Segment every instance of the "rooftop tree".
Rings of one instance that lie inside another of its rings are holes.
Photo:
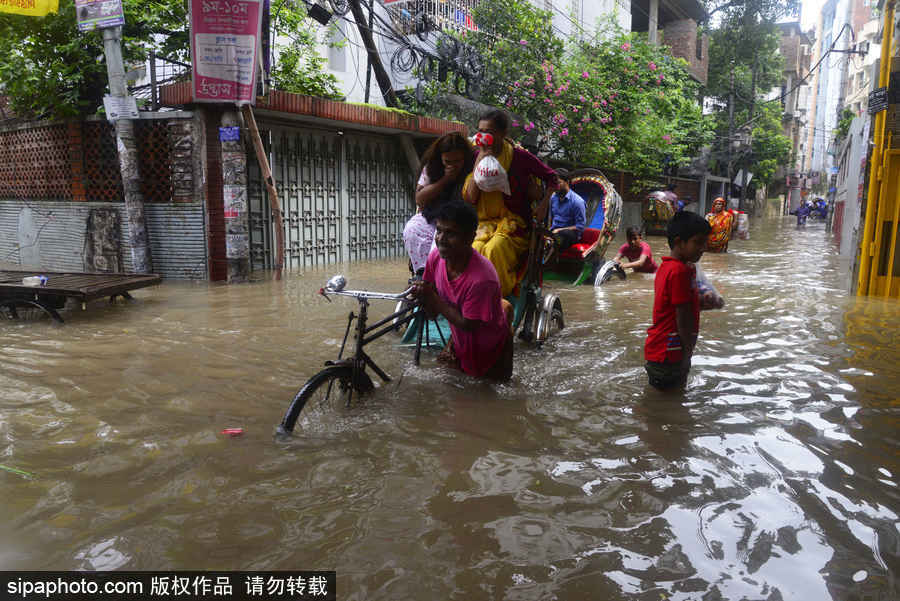
[[[699,105],[699,86],[690,76],[683,60],[672,57],[665,48],[653,46],[637,35],[624,33],[609,26],[589,41],[564,43],[553,32],[551,15],[524,0],[482,0],[473,12],[479,31],[462,33],[460,40],[482,59],[483,67],[479,100],[487,104],[504,107],[515,116],[513,136],[534,140],[539,153],[575,163],[595,165],[628,171],[648,180],[659,175],[664,165],[684,164],[711,138]],[[425,110],[433,108],[427,103],[458,88],[453,80],[429,82]]]

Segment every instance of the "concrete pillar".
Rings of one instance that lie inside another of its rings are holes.
[[[659,0],[650,0],[649,9],[649,17],[648,40],[651,45],[658,45],[658,22]]]

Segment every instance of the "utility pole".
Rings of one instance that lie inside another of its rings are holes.
[[[730,87],[728,107],[729,107],[729,125],[727,143],[727,170],[728,186],[726,190],[726,206],[731,195],[733,160],[734,115],[734,71],[732,66],[730,77]]]
[[[379,86],[385,102],[386,106],[395,108],[399,107],[399,102],[394,92],[390,78],[382,63],[372,35],[372,29],[366,25],[365,18],[361,7],[360,0],[349,0],[350,7],[368,55],[368,59],[375,72],[376,80]]]
[[[125,206],[129,225],[129,235],[127,243],[131,253],[134,273],[149,273],[153,270],[144,210],[144,206],[139,171],[139,165],[133,121],[128,117],[114,120],[121,177],[123,185]],[[122,26],[106,27],[102,30],[105,56],[111,96],[118,99],[124,104],[124,100],[128,95],[127,91],[121,45]]]
[[[369,103],[370,97],[371,82],[372,66],[372,62],[367,53],[367,62],[366,77],[364,103]],[[368,27],[370,32],[372,32],[374,11],[374,4],[375,0],[370,0],[369,5],[369,10]]]
[[[756,86],[758,65],[758,59],[755,58],[752,70],[751,87],[751,96],[750,101],[748,123],[754,119]],[[746,205],[748,178],[748,174],[749,164],[745,164],[742,173],[741,194],[739,202],[739,210],[746,211]],[[752,154],[752,135],[748,135],[748,143],[750,146],[749,150]],[[750,130],[752,133],[752,125]]]

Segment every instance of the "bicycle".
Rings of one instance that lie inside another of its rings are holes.
[[[370,367],[384,383],[391,381],[390,376],[378,366],[364,350],[366,345],[388,333],[397,330],[414,319],[418,329],[414,362],[419,365],[424,326],[427,320],[422,312],[417,312],[420,303],[411,296],[413,285],[400,293],[394,294],[344,289],[347,281],[341,276],[334,276],[318,293],[330,302],[329,294],[356,298],[359,304],[359,314],[349,313],[347,325],[337,360],[325,362],[326,367],[314,375],[305,383],[294,397],[277,430],[279,435],[288,435],[292,432],[301,413],[319,395],[318,404],[329,403],[333,392],[346,407],[350,405],[354,391],[361,395],[374,389],[375,385],[365,370]],[[369,299],[398,301],[396,312],[371,325],[367,325]],[[354,319],[356,320],[354,353],[352,357],[342,358]]]

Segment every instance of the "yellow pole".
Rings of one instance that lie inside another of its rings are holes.
[[[892,288],[893,268],[898,241],[897,238],[898,230],[897,226],[900,215],[900,185],[898,185],[894,202],[894,207],[892,219],[893,228],[892,228],[889,254],[887,263],[885,287],[883,292],[883,296],[888,297],[892,296]],[[889,166],[894,165],[894,153],[889,151],[886,163]],[[885,200],[890,193],[890,190],[885,190]]]
[[[874,247],[873,239],[876,225],[877,207],[879,203],[879,176],[882,172],[884,149],[884,135],[886,119],[886,111],[881,111],[875,115],[874,143],[869,170],[869,183],[864,227],[860,250],[860,263],[857,292],[861,296],[868,295],[872,274]],[[879,80],[879,87],[889,87],[892,51],[894,12],[894,1],[890,0],[885,5]]]

